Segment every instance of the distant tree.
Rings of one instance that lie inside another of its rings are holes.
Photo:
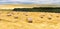
[[[32,8],[14,8],[13,11],[21,11],[32,12],[55,12],[60,13],[60,7],[56,8],[58,7],[55,8],[51,7],[36,7]]]

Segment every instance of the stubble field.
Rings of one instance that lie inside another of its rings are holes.
[[[10,11],[0,11],[0,29],[60,29],[60,13],[54,13],[42,12],[22,12]],[[29,19],[30,19],[30,20],[29,21]]]

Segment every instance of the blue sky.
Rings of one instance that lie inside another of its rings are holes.
[[[60,0],[0,0],[0,4],[60,4]]]

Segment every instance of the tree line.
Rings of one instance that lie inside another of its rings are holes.
[[[60,7],[35,7],[31,8],[14,8],[13,11],[20,11],[31,12],[53,12],[60,13]]]

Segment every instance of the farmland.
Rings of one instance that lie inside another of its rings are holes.
[[[54,4],[45,4],[47,5],[43,4],[42,5],[40,4],[0,4],[0,29],[60,29],[60,5]],[[43,7],[44,7],[44,8],[43,9]],[[54,8],[51,8],[52,7]],[[57,8],[56,9],[56,7],[57,7]]]
[[[48,12],[27,12],[15,11],[0,11],[0,29],[60,29],[60,13],[56,13]],[[31,18],[32,20],[32,22],[29,22],[28,18]]]

